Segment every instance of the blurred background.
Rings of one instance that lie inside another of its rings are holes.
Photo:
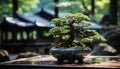
[[[50,13],[53,13],[54,15],[54,7],[58,7],[59,9],[59,16],[61,12],[62,13],[75,12],[79,12],[89,14],[90,17],[98,23],[100,23],[102,19],[105,15],[109,15],[107,14],[114,15],[112,16],[115,20],[115,18],[117,19],[116,22],[118,23],[112,23],[114,24],[118,24],[119,26],[119,21],[118,21],[120,18],[120,11],[119,7],[120,3],[119,5],[120,1],[118,0],[88,0],[90,1],[86,0],[56,0],[56,2],[53,0],[31,0],[33,1],[27,0],[0,0],[0,22],[2,22],[2,20],[6,14],[8,16],[13,16],[13,12],[15,11],[19,11],[17,12],[27,15],[33,15],[41,11],[41,9],[45,9],[46,10]],[[14,7],[13,1],[17,1],[15,3],[15,5]],[[118,16],[114,18],[113,16],[117,15],[115,16]],[[57,2],[59,3],[56,3]]]
[[[32,52],[36,52],[40,54],[49,54],[49,50],[50,48],[54,43],[54,39],[51,37],[44,37],[43,35],[44,31],[48,31],[51,27],[54,27],[54,25],[49,25],[51,19],[59,17],[67,13],[82,13],[90,17],[91,18],[93,23],[95,23],[95,26],[91,27],[91,29],[96,29],[100,33],[102,34],[106,32],[106,31],[110,31],[111,29],[118,28],[120,27],[120,0],[0,0],[0,48],[3,49],[7,50],[10,53],[17,53],[29,51]],[[119,41],[118,42],[119,44]]]

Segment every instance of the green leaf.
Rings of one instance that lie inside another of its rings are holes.
[[[71,37],[68,35],[63,35],[62,38],[63,40],[67,40]]]
[[[93,42],[93,39],[89,38],[84,38],[80,41],[83,43],[89,43]]]

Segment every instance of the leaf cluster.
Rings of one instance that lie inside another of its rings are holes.
[[[56,18],[52,19],[51,24],[55,24],[55,27],[51,28],[49,31],[44,33],[45,36],[53,36],[53,37],[58,39],[59,43],[58,41],[58,44],[55,45],[58,47],[65,47],[70,48],[70,47],[74,48],[78,47],[77,48],[85,47],[85,43],[90,43],[99,41],[102,42],[100,41],[105,41],[107,40],[96,31],[94,30],[89,30],[87,27],[93,24],[90,22],[90,18],[87,16],[81,13],[69,13],[59,18]]]

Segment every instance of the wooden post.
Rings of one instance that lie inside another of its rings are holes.
[[[18,9],[18,0],[12,0],[13,4],[13,17],[16,17],[16,12]]]
[[[110,10],[109,11],[112,21],[111,23],[114,25],[117,25],[117,0],[110,0]]]
[[[117,7],[118,11],[117,12],[118,14],[117,19],[117,23],[120,28],[120,20],[119,22],[120,18],[120,9],[118,9],[120,6],[120,1],[118,0],[117,1]]]
[[[95,6],[95,0],[91,0],[91,14],[93,14],[94,16],[95,10],[94,12]]]
[[[58,11],[59,11],[58,7],[55,6],[54,11],[54,17],[57,18],[58,16]],[[55,3],[58,3],[58,0],[54,0]]]

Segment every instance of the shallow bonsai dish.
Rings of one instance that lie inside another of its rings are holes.
[[[59,64],[60,63],[67,63],[65,62],[70,63],[75,63],[76,60],[78,62],[76,63],[81,63],[82,65],[84,57],[84,56],[91,52],[91,49],[89,47],[81,48],[56,48],[54,47],[50,49],[50,54],[54,56],[53,57],[57,58]]]

